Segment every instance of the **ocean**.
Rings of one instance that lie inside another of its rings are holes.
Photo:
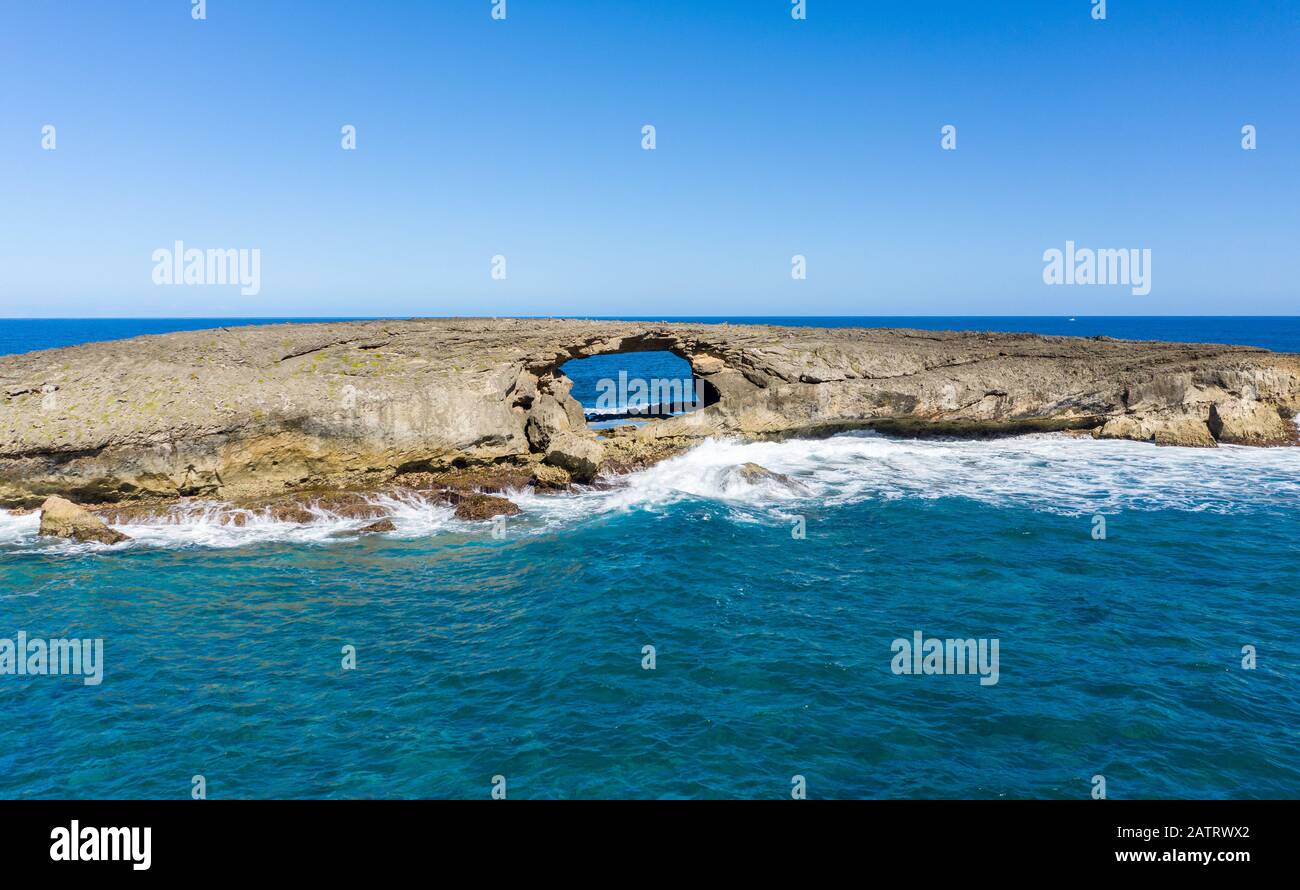
[[[705,323],[767,324],[791,326],[840,327],[898,327],[928,330],[961,330],[1034,333],[1067,336],[1107,336],[1124,339],[1222,343],[1255,346],[1276,351],[1300,352],[1300,316],[1228,317],[1125,316],[1119,317],[955,316],[688,316],[659,318],[620,316],[624,320]],[[0,355],[145,335],[228,326],[297,322],[368,320],[360,318],[248,318],[186,318],[164,319],[136,318],[94,319],[0,319]],[[577,316],[612,319],[617,317]]]
[[[1182,449],[1045,434],[986,440],[900,439],[865,432],[777,443],[712,442],[607,486],[565,495],[512,494],[524,511],[495,534],[422,500],[394,501],[396,532],[358,538],[358,522],[326,516],[306,527],[259,520],[239,529],[207,522],[129,527],[134,542],[109,548],[36,538],[37,517],[0,512],[0,642],[17,637],[103,639],[103,678],[0,675],[0,797],[185,798],[201,774],[210,798],[354,797],[486,798],[503,782],[510,798],[787,798],[801,776],[810,798],[1089,798],[1102,776],[1110,799],[1296,797],[1300,792],[1300,449]],[[1026,331],[1246,344],[1300,352],[1300,319],[1007,319],[769,319],[773,322]],[[109,321],[0,321],[0,353],[233,322],[229,320],[115,320]],[[897,673],[896,642],[924,638],[998,641],[996,683],[984,674]],[[680,372],[674,357],[632,355],[574,368],[575,391],[586,403],[598,379],[620,369]],[[789,477],[791,484],[736,473],[748,461]],[[344,670],[345,647],[355,647],[355,670]]]

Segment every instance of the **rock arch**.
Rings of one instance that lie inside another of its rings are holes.
[[[912,433],[988,434],[1040,429],[1092,429],[1095,435],[1181,445],[1292,444],[1300,405],[1300,356],[1238,346],[1163,343],[997,333],[549,319],[446,318],[247,326],[177,333],[0,357],[0,506],[37,506],[50,494],[81,496],[96,502],[195,495],[227,499],[309,490],[373,487],[411,470],[545,460],[587,479],[602,465],[617,470],[717,434],[752,439],[811,435],[868,427]],[[557,369],[572,358],[663,349],[684,358],[717,396],[704,410],[655,422],[634,437],[595,439]]]
[[[565,344],[545,359],[531,364],[527,370],[528,380],[521,386],[515,404],[527,412],[525,434],[532,452],[542,454],[546,462],[562,468],[581,482],[592,478],[606,459],[606,447],[588,426],[582,406],[571,394],[572,381],[561,370],[570,361],[606,355],[664,352],[671,353],[687,362],[694,377],[702,382],[705,410],[736,400],[758,389],[758,385],[729,363],[721,349],[692,337],[684,337],[671,329],[651,327],[616,336],[588,338]]]
[[[533,369],[539,381],[549,381],[559,376],[561,367],[569,361],[603,355],[630,354],[648,352],[669,352],[690,364],[692,374],[704,383],[706,407],[747,395],[767,384],[749,378],[737,367],[733,366],[725,350],[714,344],[703,342],[696,337],[683,336],[670,329],[651,328],[623,336],[589,339],[563,346],[552,359]]]

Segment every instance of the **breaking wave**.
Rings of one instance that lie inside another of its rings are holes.
[[[1300,501],[1300,448],[1254,448],[1225,446],[1215,449],[1160,448],[1144,443],[1096,440],[1062,434],[1039,434],[989,440],[899,439],[863,431],[823,439],[749,443],[710,439],[684,454],[594,488],[564,495],[506,492],[524,511],[504,526],[506,536],[540,534],[626,510],[660,510],[684,501],[712,502],[724,506],[735,521],[779,520],[809,501],[827,507],[877,500],[958,498],[994,505],[1070,515],[1163,510],[1219,513],[1293,510]],[[225,548],[270,542],[320,546],[351,538],[372,520],[340,517],[318,508],[315,522],[303,524],[278,521],[263,514],[245,513],[241,526],[230,522],[231,510],[212,503],[181,516],[121,526],[134,540],[114,547]],[[396,529],[388,537],[409,538],[487,534],[488,525],[455,520],[451,507],[414,495],[400,498],[376,495],[373,502],[390,513]],[[38,538],[39,516],[0,512],[0,550],[85,551],[106,548]],[[771,472],[744,474],[738,468],[753,463]]]
[[[1214,449],[1163,448],[1144,443],[1055,434],[1038,434],[987,440],[896,439],[865,431],[822,439],[761,443],[709,441],[687,453],[629,477],[626,486],[609,496],[612,504],[625,507],[658,505],[685,497],[698,497],[752,507],[814,499],[828,506],[871,500],[962,498],[997,506],[1015,506],[1070,515],[1125,510],[1228,511],[1293,508],[1300,504],[1300,448],[1258,448],[1224,446]],[[772,479],[749,485],[733,468],[748,461],[789,477],[794,486]]]

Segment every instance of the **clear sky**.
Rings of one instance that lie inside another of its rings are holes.
[[[1284,0],[1108,0],[1106,21],[1092,19],[1092,0],[808,0],[806,21],[793,20],[790,0],[508,0],[504,22],[491,18],[492,0],[208,0],[205,22],[191,18],[191,0],[6,0],[0,8],[0,316],[911,314],[1296,314],[1300,309],[1300,3]],[[1151,249],[1152,293],[1135,297],[1127,287],[1046,286],[1042,252],[1070,240],[1087,247]],[[179,240],[198,248],[260,248],[261,288],[155,286],[152,253]],[[807,280],[791,279],[792,255],[807,256]],[[957,150],[941,150],[940,129],[957,126]],[[1257,126],[1258,149],[1241,149],[1244,124]],[[357,127],[356,151],[340,148],[344,124]],[[490,277],[492,256],[506,256],[506,280]],[[644,124],[656,126],[656,150],[642,150]],[[41,148],[44,125],[55,125],[56,150]]]

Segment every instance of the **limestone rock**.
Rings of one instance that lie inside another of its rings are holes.
[[[591,481],[598,474],[604,455],[604,449],[600,442],[592,438],[582,437],[569,432],[552,438],[545,456],[545,463],[566,470],[574,480],[581,482]]]
[[[527,481],[537,460],[588,481],[601,469],[654,460],[715,435],[749,440],[821,435],[847,430],[973,435],[1092,429],[1098,436],[1203,446],[1216,441],[1274,445],[1294,440],[1294,416],[1300,409],[1300,356],[1249,347],[995,333],[550,319],[451,319],[263,325],[181,332],[0,357],[0,507],[35,507],[52,493],[90,504],[176,501],[187,496],[228,502],[334,490],[378,491],[407,476],[508,467]],[[572,357],[664,349],[687,359],[703,381],[708,408],[655,422],[602,443],[590,436],[561,366]]]
[[[553,395],[546,393],[540,396],[533,407],[525,426],[525,433],[530,445],[537,451],[542,452],[546,451],[553,437],[570,433],[570,419],[565,409]],[[580,421],[580,428],[585,428],[585,422]]]
[[[1212,448],[1217,446],[1217,442],[1204,421],[1194,418],[1185,418],[1159,424],[1153,439],[1156,445],[1167,446],[1198,447]]]
[[[1211,407],[1207,425],[1218,441],[1231,444],[1262,446],[1297,444],[1297,428],[1293,418],[1283,417],[1277,407],[1256,401],[1232,400],[1217,403]]]
[[[525,461],[518,464],[513,463],[459,468],[434,473],[424,472],[400,474],[394,481],[402,490],[425,491],[451,489],[464,492],[481,491],[495,493],[526,488],[533,481],[533,466]]]
[[[571,476],[567,471],[560,467],[548,465],[543,463],[536,466],[533,471],[532,481],[537,488],[556,490],[563,490],[569,488],[571,481]]]
[[[775,472],[753,462],[747,462],[734,468],[735,475],[750,484],[773,483],[796,492],[803,492],[807,490],[804,486],[787,475]]]
[[[464,520],[486,520],[498,515],[515,515],[520,513],[521,509],[508,499],[493,495],[476,493],[468,494],[457,493],[454,497],[456,518]]]
[[[100,519],[81,507],[61,497],[51,496],[43,503],[38,534],[42,536],[65,538],[84,543],[91,542],[110,545],[132,540],[129,536],[111,529]]]
[[[1158,445],[1195,447],[1217,447],[1217,442],[1206,422],[1196,417],[1184,416],[1164,417],[1160,416],[1140,417],[1125,415],[1109,420],[1093,434],[1099,439],[1126,439],[1152,442]]]

